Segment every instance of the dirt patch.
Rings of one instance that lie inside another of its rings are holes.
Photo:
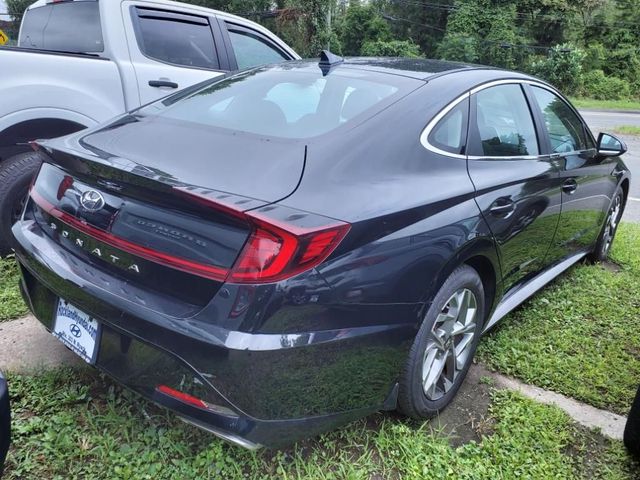
[[[491,435],[493,431],[493,422],[488,411],[491,400],[491,392],[495,387],[493,379],[493,373],[479,365],[472,365],[462,386],[451,404],[436,417],[429,422],[429,427],[435,432],[447,436],[452,447],[457,447],[473,441],[480,442],[483,436]]]
[[[605,261],[601,263],[601,266],[606,270],[613,273],[619,273],[622,269],[619,265],[613,262],[609,261]]]
[[[615,455],[614,450],[614,441],[607,438],[594,431],[575,423],[573,436],[574,440],[565,449],[564,453],[572,458],[577,471],[579,478],[590,479],[605,478],[604,474],[610,467],[610,463]],[[627,478],[640,478],[640,464],[628,455],[620,466],[622,474]]]

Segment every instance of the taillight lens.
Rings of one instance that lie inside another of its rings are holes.
[[[345,223],[341,223],[315,230],[301,230],[291,226],[278,226],[270,223],[261,218],[253,217],[250,213],[246,215],[255,226],[253,231],[230,273],[228,281],[234,283],[266,283],[280,281],[315,267],[327,258],[335,249],[349,231],[350,226]]]
[[[315,216],[314,227],[301,227],[293,222],[276,220],[257,210],[245,212],[219,198],[214,198],[192,191],[175,188],[178,192],[219,211],[244,219],[252,226],[252,231],[246,243],[228,274],[226,281],[239,284],[271,283],[287,279],[317,266],[328,258],[349,232],[351,226],[347,223]],[[288,217],[301,217],[295,214]]]

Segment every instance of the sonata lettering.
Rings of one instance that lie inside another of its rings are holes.
[[[130,263],[115,255],[105,252],[103,248],[97,247],[90,250],[86,249],[87,252],[96,257],[109,260],[115,265],[138,274],[142,273],[139,267],[136,263]],[[72,239],[73,243],[78,247],[85,248],[85,240],[76,237]],[[71,238],[71,233],[66,230],[60,230],[60,234],[65,238]],[[59,231],[59,226],[53,222],[48,225],[54,231]]]

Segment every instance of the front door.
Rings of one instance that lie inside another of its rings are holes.
[[[562,214],[556,235],[546,261],[552,263],[571,255],[591,248],[597,239],[612,197],[617,185],[617,178],[611,175],[616,163],[611,159],[598,159],[595,143],[587,127],[576,112],[560,97],[550,90],[541,86],[531,85],[531,92],[544,120],[545,135],[548,137],[551,154],[561,162],[562,194]]]
[[[503,287],[505,292],[520,282],[534,275],[544,267],[544,260],[557,228],[561,209],[561,197],[560,162],[546,154],[545,147],[540,140],[541,122],[533,115],[522,85],[516,82],[508,82],[479,89],[471,97],[468,170],[477,192],[477,203],[497,243],[502,267]]]

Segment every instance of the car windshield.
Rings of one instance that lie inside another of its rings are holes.
[[[229,129],[261,135],[295,139],[308,138],[326,133],[366,113],[370,115],[404,95],[421,83],[404,77],[366,72],[360,70],[338,69],[324,76],[317,65],[312,69],[283,65],[248,71],[215,83],[188,95],[178,95],[144,108],[139,113],[195,123],[202,125]]]

